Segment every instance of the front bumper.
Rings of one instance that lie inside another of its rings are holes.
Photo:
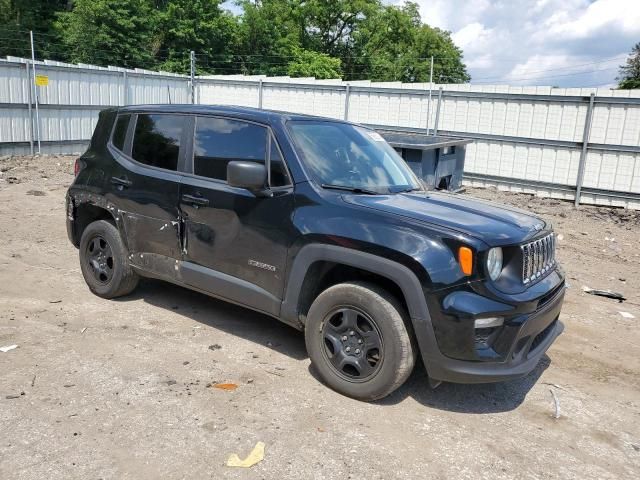
[[[558,319],[564,295],[564,287],[555,298],[539,311],[532,314],[523,320],[505,360],[500,362],[459,360],[440,355],[429,360],[427,368],[431,379],[459,383],[474,383],[497,382],[525,376],[535,368],[547,350],[558,336],[564,331],[564,325]]]
[[[461,383],[475,383],[496,382],[520,377],[526,375],[534,369],[547,350],[564,329],[564,325],[558,320],[565,293],[564,281],[558,272],[558,282],[548,294],[538,299],[535,308],[517,308],[510,314],[505,315],[505,324],[493,333],[489,346],[468,340],[475,330],[469,327],[475,318],[471,315],[457,319],[457,328],[462,329],[462,325],[468,325],[464,329],[467,333],[465,342],[460,342],[460,336],[443,336],[443,331],[438,332],[437,321],[434,325],[438,346],[437,351],[423,352],[423,358],[431,380]],[[457,358],[451,354],[453,342],[458,342],[456,352]],[[477,312],[479,317],[487,316],[485,312]],[[466,344],[466,349],[460,347],[461,343]],[[499,305],[494,302],[488,305]]]

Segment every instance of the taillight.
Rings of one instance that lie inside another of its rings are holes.
[[[80,172],[82,168],[82,162],[79,157],[78,159],[75,160],[74,167],[74,176],[76,176],[77,177]]]

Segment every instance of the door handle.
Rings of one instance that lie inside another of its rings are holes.
[[[120,178],[115,176],[111,178],[111,183],[122,187],[129,187],[133,184],[132,183],[131,181],[125,178]]]
[[[209,204],[209,200],[206,198],[199,196],[185,194],[183,195],[182,196],[182,200],[186,203],[188,203],[197,206],[206,206]]]

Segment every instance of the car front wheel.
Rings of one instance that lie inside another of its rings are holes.
[[[322,380],[333,389],[345,395],[361,400],[370,401],[387,396],[403,384],[412,371],[415,361],[415,351],[412,345],[410,328],[404,308],[394,296],[376,285],[364,282],[349,282],[333,286],[322,292],[316,299],[309,310],[305,331],[306,346],[312,363]]]

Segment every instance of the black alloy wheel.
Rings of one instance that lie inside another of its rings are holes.
[[[338,374],[351,381],[363,381],[373,376],[380,370],[384,357],[383,341],[377,323],[367,314],[353,306],[339,308],[331,312],[325,317],[322,335],[324,342],[324,347],[323,351],[330,364]]]
[[[110,282],[113,277],[114,269],[114,260],[111,247],[107,241],[101,235],[97,234],[91,238],[87,244],[85,258],[90,271],[99,283],[104,284]]]

